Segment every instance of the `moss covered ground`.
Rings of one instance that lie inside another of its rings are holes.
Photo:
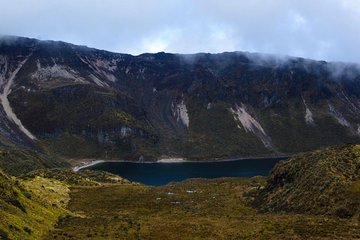
[[[275,167],[269,177],[203,179],[189,179],[185,181],[156,187],[137,184],[106,172],[85,170],[76,173],[65,169],[41,169],[16,178],[0,171],[0,239],[166,239],[339,239],[360,239],[359,198],[360,200],[359,161],[360,146],[356,145],[348,145],[340,147],[328,148],[300,155],[287,162],[282,162]]]
[[[77,215],[62,217],[57,223],[55,228],[46,235],[43,239],[227,239],[360,239],[359,223],[353,220],[346,220],[329,216],[282,213],[260,213],[248,204],[253,200],[246,193],[258,188],[265,184],[265,179],[261,178],[245,179],[229,178],[215,180],[195,179],[160,187],[154,187],[139,185],[124,185],[82,186],[72,188],[68,209]]]
[[[0,181],[0,239],[39,239],[46,233],[51,230],[59,217],[67,212],[64,207],[65,207],[69,198],[69,190],[68,186],[58,181],[38,177],[29,181],[22,181],[14,178],[10,178],[1,172]]]
[[[298,155],[290,160],[281,162],[273,169],[268,178],[266,186],[258,195],[256,201],[256,205],[264,211],[284,211],[296,213],[326,214],[346,218],[350,218],[354,217],[360,219],[360,193],[359,189],[360,177],[360,145],[346,145],[337,147],[325,148],[315,151]]]
[[[48,155],[34,151],[25,149],[13,148],[6,148],[0,147],[0,169],[4,170],[8,174],[12,175],[17,176],[39,169],[52,168],[65,167],[69,166],[69,164],[57,157],[53,155]]]

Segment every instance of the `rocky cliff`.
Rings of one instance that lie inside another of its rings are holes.
[[[188,55],[161,53],[135,56],[115,53],[59,42],[12,37],[4,37],[0,43],[0,143],[5,146],[19,146],[57,154],[68,158],[99,157],[153,160],[162,156],[178,156],[195,159],[288,154],[336,144],[360,142],[360,69],[356,64],[330,63],[291,57],[285,57],[239,52],[212,54],[203,53]]]

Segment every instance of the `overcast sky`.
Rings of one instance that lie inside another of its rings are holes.
[[[360,62],[360,0],[199,0],[0,0],[0,35],[14,35],[38,38],[45,40],[59,40],[117,52],[136,54],[161,51],[181,53],[237,51],[246,51],[290,55],[325,60],[356,62]]]

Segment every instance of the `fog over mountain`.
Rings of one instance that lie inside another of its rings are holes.
[[[360,70],[357,64],[319,61],[304,58],[235,51],[213,54],[204,53],[194,54],[147,53],[136,56],[110,52],[63,42],[49,41],[17,37],[4,37],[0,44],[0,97],[1,101],[0,116],[0,144],[10,147],[15,145],[72,158],[89,157],[95,158],[104,157],[151,161],[167,156],[194,159],[224,158],[291,154],[320,147],[345,143],[358,143],[360,138]]]
[[[32,1],[19,0],[9,1],[1,0],[0,29],[0,34],[33,37],[43,39],[60,40],[116,52],[139,54],[146,52],[154,52],[192,53],[201,52],[246,51],[298,56],[312,59],[351,62],[360,62],[360,46],[354,43],[360,42],[360,0],[339,0],[317,1],[303,0],[245,1],[229,0],[223,1],[207,0],[189,1],[169,1],[161,0],[143,1],[139,0],[127,1],[106,0],[78,1],[65,0],[59,1],[36,0]]]
[[[360,239],[360,0],[59,0],[0,0],[0,240],[139,239],[214,239],[218,240],[241,239],[332,239]]]

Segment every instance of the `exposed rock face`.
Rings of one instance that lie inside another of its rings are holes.
[[[246,132],[251,132],[255,134],[262,142],[266,148],[271,149],[269,150],[273,149],[270,137],[268,136],[263,128],[258,121],[254,118],[245,110],[245,106],[240,107],[237,105],[235,105],[235,109],[230,109],[232,113],[233,113],[236,120],[240,121],[241,124]],[[238,125],[239,129],[240,128],[242,126]]]
[[[182,99],[180,103],[173,103],[172,108],[173,115],[179,123],[180,120],[186,127],[189,127],[189,120],[188,111],[184,102]]]
[[[33,148],[37,146],[70,157],[84,157],[84,152],[88,152],[87,157],[117,157],[153,159],[162,155],[192,158],[225,157],[299,152],[324,146],[349,142],[359,142],[360,110],[360,71],[357,65],[320,62],[298,58],[283,60],[270,56],[237,52],[232,53],[183,55],[162,53],[135,56],[113,53],[60,42],[44,41],[22,38],[12,38],[11,41],[0,41],[0,91],[1,95],[0,120],[0,141],[2,145],[15,145]]]

